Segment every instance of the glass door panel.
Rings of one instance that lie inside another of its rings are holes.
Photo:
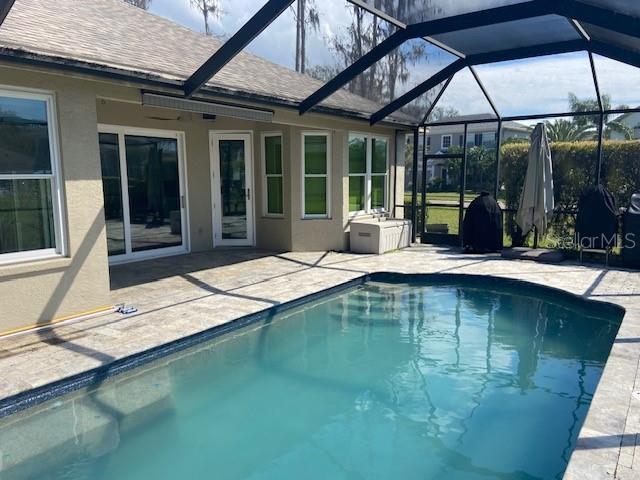
[[[185,235],[183,231],[184,219],[181,175],[179,138],[178,134],[168,133],[166,137],[155,131],[135,130],[122,127],[105,127],[106,131],[99,134],[99,142],[104,198],[108,254],[112,263],[186,251]]]
[[[248,232],[247,223],[247,193],[245,163],[245,140],[234,140],[220,139],[219,144],[220,174],[220,187],[222,214],[221,236],[223,240],[230,240],[247,239]]]
[[[212,190],[213,194],[214,218],[214,246],[252,246],[254,241],[253,234],[253,203],[251,190],[253,182],[251,162],[252,157],[251,148],[251,135],[242,133],[219,133],[211,132],[211,155],[213,178]]]
[[[181,210],[177,139],[170,139],[127,135],[125,139],[126,151],[131,237],[132,252],[179,246],[183,243],[181,227],[182,223]]]
[[[119,143],[117,134],[101,133],[99,139],[104,201],[104,206],[107,240],[108,256],[121,255],[126,253],[125,239],[125,227],[122,196],[122,180],[120,167]]]

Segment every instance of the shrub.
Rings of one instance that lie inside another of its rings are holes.
[[[551,144],[554,178],[554,195],[557,209],[574,211],[581,194],[588,186],[596,184],[597,172],[597,141],[581,141],[579,142],[555,142]],[[627,207],[632,193],[640,192],[640,141],[603,141],[603,161],[601,179],[603,185],[613,193],[618,207]],[[517,209],[526,173],[529,144],[508,144],[501,147],[501,172],[500,176],[503,196],[507,208]],[[556,214],[552,220],[551,228],[554,235],[566,237],[573,234],[573,219],[563,214]],[[514,215],[508,215],[507,220],[507,231],[517,237]]]
[[[597,170],[597,142],[591,141],[557,142],[551,144],[554,178],[554,186],[556,205],[562,209],[574,209],[581,194],[587,186],[596,184]],[[631,194],[640,191],[640,141],[603,141],[603,150],[602,183],[614,194],[618,207],[627,207]],[[504,192],[504,198],[508,208],[517,208],[526,172],[529,146],[525,144],[508,144],[501,147],[501,182]]]

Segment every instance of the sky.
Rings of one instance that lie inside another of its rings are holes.
[[[474,67],[502,115],[517,115],[562,112],[568,110],[568,93],[573,92],[580,98],[596,98],[587,53],[578,52],[569,54]],[[345,31],[351,19],[345,12],[346,1],[342,0],[317,0],[321,21],[319,31],[310,33],[308,37],[307,55],[310,66],[335,63],[334,54],[329,47],[327,39]],[[284,66],[294,69],[295,53],[295,23],[292,9],[288,9],[248,46],[248,50],[257,55]],[[602,93],[611,94],[613,107],[623,104],[634,106],[640,105],[640,74],[637,69],[596,56],[596,68]],[[463,114],[484,113],[491,109],[468,70],[456,75],[440,101],[439,106],[453,108]],[[230,37],[264,4],[266,0],[220,0],[223,14],[211,23],[215,36]],[[152,0],[150,11],[194,30],[205,31],[202,15],[190,5],[190,0]],[[431,75],[454,60],[453,56],[429,45],[426,58],[412,66],[408,80],[398,93],[402,93],[425,80]]]

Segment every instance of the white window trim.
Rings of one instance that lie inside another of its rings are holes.
[[[188,253],[191,249],[190,240],[189,201],[187,175],[186,146],[185,134],[181,131],[143,128],[105,124],[98,124],[98,134],[114,134],[118,136],[122,194],[125,247],[126,253],[107,257],[109,264],[113,265]],[[126,135],[137,136],[146,136],[170,139],[176,139],[177,143],[179,186],[182,195],[180,201],[181,211],[181,228],[183,240],[183,245],[134,252],[130,250],[131,242],[129,198],[126,172],[127,168],[125,150],[125,139]]]
[[[42,179],[46,178],[51,180],[51,186],[55,247],[50,248],[0,254],[0,265],[68,256],[67,243],[66,221],[64,205],[63,180],[62,180],[57,118],[55,93],[48,91],[25,89],[17,89],[13,87],[2,85],[0,89],[0,96],[12,98],[44,101],[46,105],[48,135],[51,166],[51,174],[0,174],[0,179],[5,180],[34,179]]]
[[[347,169],[349,168],[348,147],[348,142],[355,137],[365,138],[366,158],[366,169],[365,174],[354,174],[348,173],[348,177],[355,176],[365,176],[365,201],[364,210],[354,211],[349,211],[349,216],[352,217],[373,213],[383,213],[388,211],[389,193],[389,165],[390,143],[390,137],[383,135],[358,132],[350,132],[347,141],[347,151],[346,155],[347,161]],[[372,173],[372,162],[373,154],[371,140],[386,140],[386,164],[384,173]],[[372,179],[375,176],[385,176],[385,182],[383,207],[374,209],[371,205]]]
[[[448,134],[450,135],[442,135],[441,140],[441,148],[442,150],[450,148],[452,144],[452,135]],[[449,140],[449,145],[447,146],[444,145],[444,139],[446,138],[450,139]]]
[[[331,176],[332,136],[331,132],[325,131],[303,131],[301,134],[301,194],[301,215],[302,219],[331,219]],[[325,136],[327,143],[326,174],[306,174],[305,145],[305,138],[308,136]],[[326,214],[311,214],[307,215],[305,212],[306,208],[305,201],[305,177],[314,178],[326,178]]]
[[[262,173],[262,186],[263,216],[271,218],[283,218],[286,203],[284,199],[284,180],[285,176],[284,167],[284,137],[282,131],[276,131],[272,132],[265,132],[261,133],[261,151]],[[268,137],[281,137],[281,154],[280,158],[281,166],[281,174],[267,174],[266,165],[266,147],[265,142]],[[283,213],[270,213],[268,210],[268,184],[267,180],[271,177],[280,177],[282,181]]]

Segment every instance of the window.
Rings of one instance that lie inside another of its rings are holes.
[[[322,132],[306,132],[302,134],[303,179],[302,186],[302,209],[304,218],[328,218],[329,206],[329,189],[328,176],[330,157],[330,137],[328,133]]]
[[[446,150],[451,146],[451,142],[452,138],[451,135],[443,135],[442,138],[441,142],[441,146],[442,150]]]
[[[282,135],[279,133],[265,133],[262,137],[264,176],[263,188],[264,192],[263,198],[264,206],[264,212],[266,216],[282,216],[284,212],[283,209],[283,181],[282,158]]]
[[[372,140],[371,197],[371,210],[384,210],[386,202],[387,156],[388,158],[388,142],[386,139],[374,138]]]
[[[481,133],[476,133],[474,136],[474,146],[478,146],[482,145],[483,141],[483,134]]]
[[[365,211],[366,207],[366,194],[365,190],[367,182],[367,138],[363,136],[350,136],[349,141],[349,212],[358,212]]]
[[[426,152],[429,153],[431,152],[431,136],[429,136],[427,137],[426,148]]]
[[[23,260],[64,253],[60,182],[58,175],[56,138],[53,120],[53,97],[49,95],[0,90],[0,262]]]
[[[373,211],[381,211],[385,209],[386,201],[388,157],[388,142],[387,138],[373,137],[355,134],[349,136],[349,213],[357,213]]]

